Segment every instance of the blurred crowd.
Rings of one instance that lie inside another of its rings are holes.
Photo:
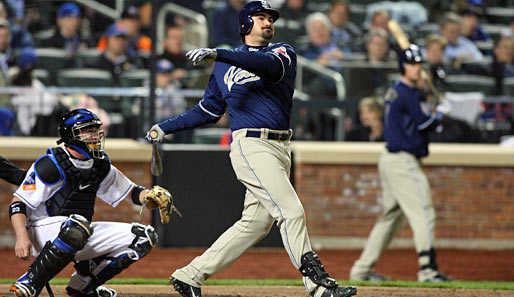
[[[347,140],[382,141],[381,128],[369,123],[380,122],[381,97],[398,76],[397,53],[399,47],[386,24],[393,18],[402,26],[411,41],[422,48],[427,70],[439,92],[481,92],[484,96],[478,99],[478,104],[468,104],[468,116],[451,118],[442,133],[433,136],[433,141],[468,142],[499,142],[503,136],[514,134],[512,99],[514,95],[514,0],[351,1],[343,0],[269,0],[271,5],[279,10],[281,16],[275,25],[275,42],[286,42],[292,45],[298,54],[342,74],[346,83],[346,101],[355,102],[355,110],[348,110],[344,128]],[[247,0],[173,0],[169,1],[127,0],[115,20],[94,9],[74,2],[28,0],[0,0],[0,86],[33,86],[33,91],[13,94],[0,93],[1,135],[52,135],[51,128],[41,129],[40,124],[70,108],[86,104],[115,127],[116,119],[109,120],[109,114],[120,113],[126,121],[149,105],[141,98],[97,97],[81,94],[62,96],[45,91],[45,86],[98,86],[131,87],[148,86],[150,62],[152,6],[171,2],[206,16],[208,23],[208,47],[236,48],[242,45],[238,27],[238,13]],[[183,112],[189,107],[187,99],[176,92],[181,89],[203,89],[209,69],[194,69],[185,56],[191,23],[184,17],[170,13],[165,18],[165,31],[157,39],[162,41],[155,67],[157,88],[156,117],[161,120]],[[293,124],[305,124],[294,137],[298,139],[334,140],[334,133],[315,134],[313,130],[333,131],[339,123],[329,113],[300,109]],[[304,73],[303,90],[313,98],[335,99],[335,83],[323,76]],[[111,130],[114,137],[133,137],[118,128]],[[115,1],[99,0],[101,4],[114,9]],[[181,142],[193,142],[191,135],[176,138]],[[38,104],[31,104],[36,93],[39,97]],[[134,120],[135,125],[144,125],[142,121]],[[125,129],[132,131],[134,127],[129,125]]]

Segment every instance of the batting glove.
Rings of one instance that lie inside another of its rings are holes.
[[[145,137],[146,138],[148,142],[153,143],[158,142],[162,142],[166,134],[160,127],[158,124],[156,124],[151,127],[151,128],[147,133]],[[152,137],[151,134],[156,134],[151,132],[153,131],[156,131],[157,133],[157,137]]]
[[[194,66],[208,65],[214,62],[217,56],[217,52],[216,49],[206,48],[202,48],[198,49],[195,49],[190,51],[186,53],[186,57],[190,60],[192,61]]]

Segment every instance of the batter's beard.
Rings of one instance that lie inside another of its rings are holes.
[[[268,41],[272,40],[272,39],[274,35],[273,31],[269,32],[271,33],[263,32],[261,36],[262,36],[262,38]]]

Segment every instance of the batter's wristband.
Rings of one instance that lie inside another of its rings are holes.
[[[11,203],[9,207],[9,217],[11,217],[16,214],[20,213],[26,215],[26,205],[23,203],[19,201],[14,201],[16,202]]]
[[[134,204],[138,205],[142,205],[142,204],[139,198],[141,192],[145,190],[147,190],[147,188],[138,185],[133,188],[131,197]]]

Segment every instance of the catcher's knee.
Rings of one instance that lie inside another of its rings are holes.
[[[145,257],[158,242],[158,237],[157,233],[153,227],[149,225],[145,225],[138,223],[132,223],[131,232],[136,236],[129,247],[136,251],[140,258]]]
[[[58,237],[61,241],[68,245],[76,251],[83,249],[93,232],[90,222],[80,215],[72,214],[66,220],[62,225]]]

